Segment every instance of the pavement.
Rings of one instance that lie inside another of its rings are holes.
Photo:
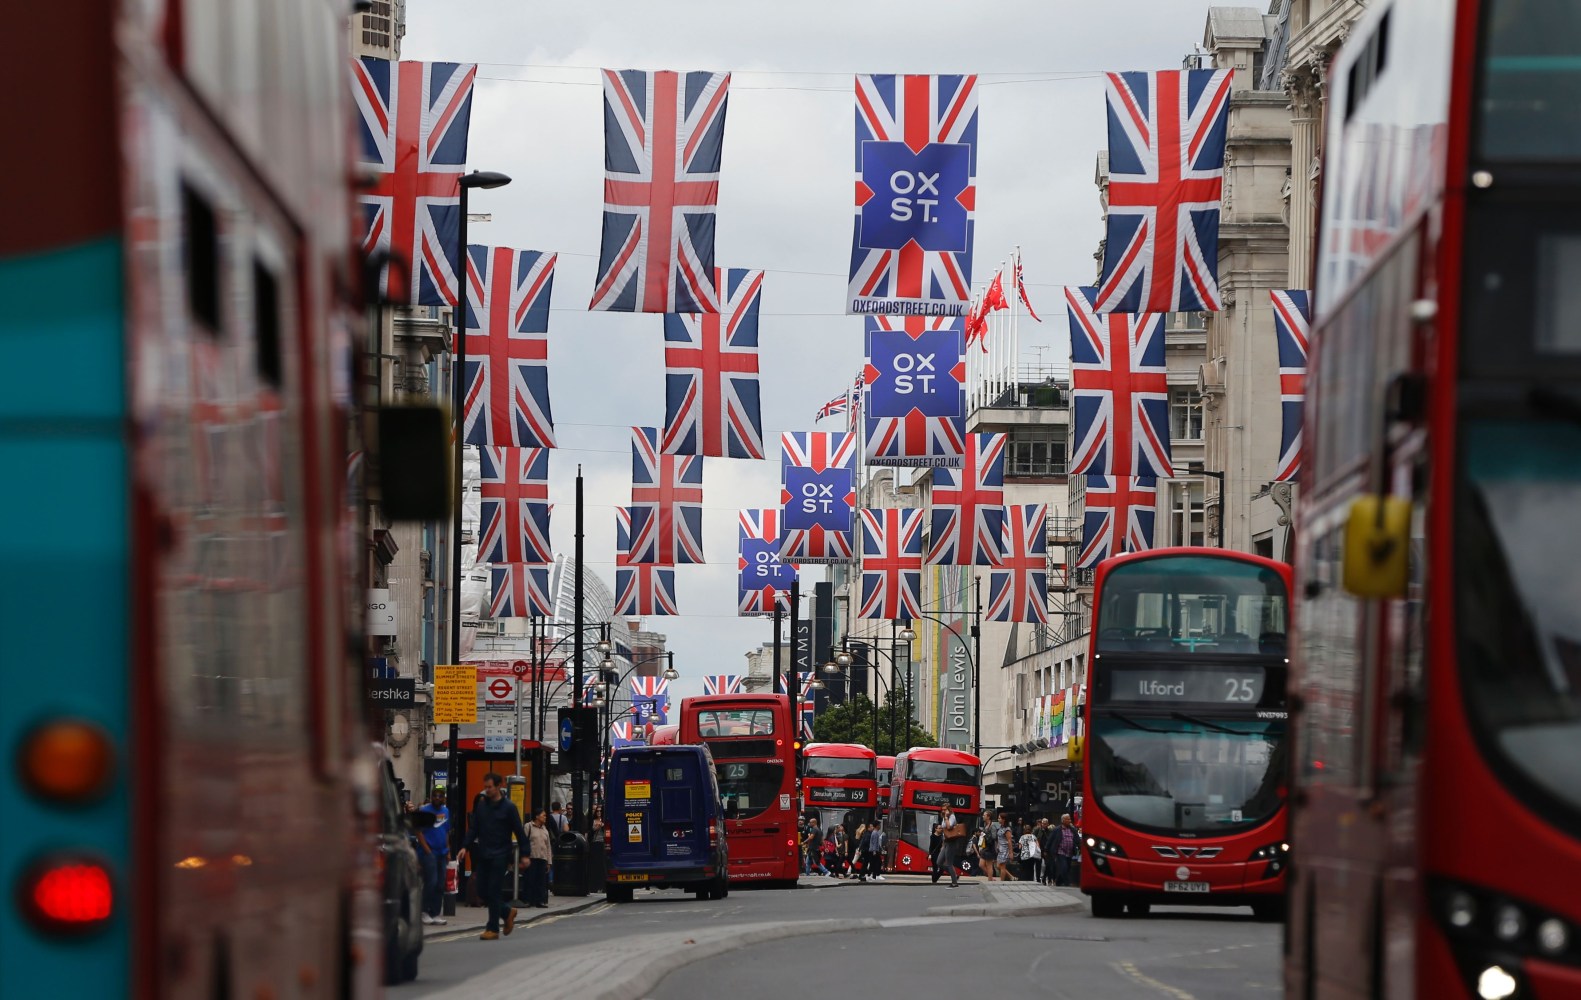
[[[425,925],[425,946],[480,934],[487,925],[486,909],[480,906],[457,905],[454,914],[445,917],[446,925]],[[518,907],[516,925],[517,929],[551,917],[560,917],[584,911],[604,902],[603,893],[579,897],[550,895],[548,909]]]

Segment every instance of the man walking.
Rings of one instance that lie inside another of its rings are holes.
[[[552,858],[552,848],[546,811],[539,810],[528,829],[529,843],[528,853],[529,857],[527,896],[528,905],[539,908],[548,908],[549,884],[548,879],[549,865]]]
[[[567,818],[563,812],[562,803],[554,800],[551,804],[551,810],[548,818],[549,824],[548,828],[553,838],[557,840],[561,834],[565,833],[569,829]]]
[[[875,823],[867,831],[864,849],[867,865],[867,872],[876,881],[884,881],[882,873],[885,857],[886,839],[883,829],[879,824]]]
[[[825,876],[831,874],[823,862],[823,842],[824,838],[817,817],[811,817],[808,822],[806,836],[804,842],[806,846],[807,868],[805,874],[812,875],[815,868]]]
[[[1055,845],[1055,884],[1061,886],[1069,886],[1078,848],[1078,838],[1069,813],[1061,815],[1060,826],[1052,838]]]
[[[503,934],[508,935],[513,931],[517,911],[503,900],[506,876],[512,859],[512,837],[524,854],[530,850],[529,838],[515,805],[502,793],[503,780],[499,774],[490,772],[483,777],[483,793],[473,811],[469,825],[468,853],[480,878],[480,899],[487,908],[487,922],[481,940],[499,939],[503,920]]]
[[[423,878],[423,903],[421,922],[426,925],[443,925],[448,922],[441,916],[449,850],[449,814],[446,805],[446,789],[437,786],[431,793],[430,802],[416,810],[421,815],[418,823],[420,854]]]

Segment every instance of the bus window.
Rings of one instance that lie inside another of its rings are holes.
[[[906,779],[915,782],[931,782],[957,784],[976,786],[979,782],[978,769],[967,764],[919,760],[910,762]]]
[[[756,762],[729,762],[717,764],[720,794],[727,819],[745,819],[757,816],[772,806],[780,792],[784,776],[783,765]]]
[[[843,778],[858,778],[873,779],[875,775],[875,764],[874,759],[825,757],[813,756],[804,759],[804,775],[812,777]]]
[[[1284,655],[1288,617],[1288,595],[1281,576],[1270,568],[1209,557],[1177,556],[1135,561],[1112,569],[1106,578],[1099,618],[1102,624],[1096,641],[1098,652],[1132,652]]]
[[[774,723],[772,709],[758,709],[721,710],[707,709],[698,712],[698,731],[705,737],[729,737],[759,735],[774,735]]]

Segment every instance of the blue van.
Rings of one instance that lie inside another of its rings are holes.
[[[612,903],[631,902],[636,886],[685,888],[703,899],[723,899],[728,893],[728,864],[723,813],[713,759],[707,747],[695,745],[625,747],[615,750],[606,773],[606,899]]]

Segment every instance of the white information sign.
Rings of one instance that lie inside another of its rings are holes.
[[[512,751],[515,732],[515,716],[513,711],[492,710],[484,712],[484,751],[490,753],[507,753]]]
[[[396,622],[398,611],[396,603],[391,599],[391,591],[387,589],[367,589],[366,594],[367,607],[366,616],[366,631],[369,636],[395,636],[398,632]]]

